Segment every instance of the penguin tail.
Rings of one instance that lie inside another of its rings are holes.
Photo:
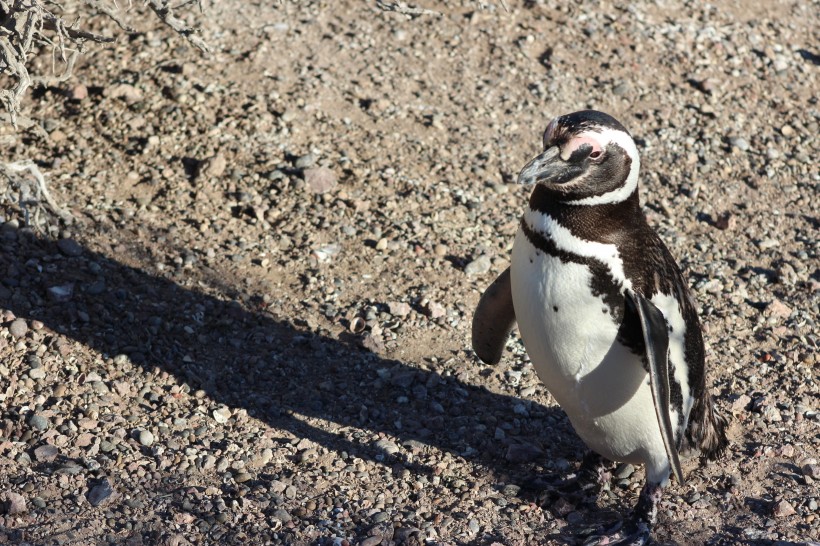
[[[711,460],[715,460],[722,456],[727,449],[729,441],[727,435],[728,423],[726,418],[716,410],[712,396],[704,392],[701,397],[697,397],[692,408],[686,438],[690,447],[699,451],[701,456]]]

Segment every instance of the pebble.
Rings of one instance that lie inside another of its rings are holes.
[[[781,500],[774,505],[772,513],[774,517],[781,518],[790,516],[795,514],[796,512],[793,506],[789,502],[785,500]]]
[[[741,137],[730,137],[729,141],[731,145],[741,151],[748,151],[750,148],[750,144],[745,138]]]
[[[338,182],[336,174],[331,169],[324,167],[317,167],[305,169],[303,175],[308,191],[315,194],[324,194],[336,189]]]
[[[297,158],[294,164],[297,169],[307,169],[313,167],[315,164],[317,159],[315,155],[311,153],[307,153]]]
[[[41,414],[37,414],[35,413],[29,418],[28,422],[31,427],[39,431],[43,431],[47,430],[50,426],[49,420]]]
[[[18,493],[9,491],[0,493],[0,512],[9,515],[18,515],[26,512],[27,510],[25,497],[24,497]]]
[[[212,415],[215,421],[220,424],[224,424],[227,423],[231,416],[231,411],[228,407],[223,407],[213,411]]]
[[[95,507],[99,506],[107,502],[111,499],[115,492],[111,482],[108,478],[102,478],[96,482],[93,486],[91,486],[86,496],[87,499],[90,504]]]
[[[411,308],[409,304],[405,302],[389,302],[388,305],[389,311],[391,315],[399,317],[404,317],[410,314]]]
[[[77,242],[73,239],[69,238],[65,238],[57,241],[57,246],[60,252],[66,256],[71,257],[78,257],[82,255],[84,251],[82,246]]]
[[[200,165],[198,171],[198,176],[213,179],[223,176],[227,168],[227,159],[223,154],[218,153],[204,160]]]
[[[626,463],[627,464],[622,464],[617,467],[614,473],[614,476],[619,479],[626,479],[630,477],[635,472],[635,468],[632,464]]]
[[[45,444],[35,449],[34,452],[35,459],[40,462],[46,462],[46,463],[54,461],[59,453],[59,449],[55,446],[50,444]]]
[[[138,435],[138,440],[140,444],[146,447],[149,447],[154,444],[155,438],[152,432],[148,430],[141,430]]]
[[[21,338],[25,336],[28,331],[28,326],[25,320],[21,318],[13,320],[9,327],[9,331],[12,336],[16,338]]]
[[[516,443],[509,446],[505,456],[506,460],[513,463],[522,463],[531,462],[542,458],[544,454],[542,450],[537,447],[530,444],[520,444]]]
[[[490,270],[492,264],[490,258],[486,255],[482,255],[465,266],[464,271],[466,274],[471,276],[478,275],[486,273]]]
[[[801,468],[803,475],[809,477],[813,479],[820,480],[820,465],[813,463],[805,463]]]

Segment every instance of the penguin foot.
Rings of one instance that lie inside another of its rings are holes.
[[[624,526],[620,523],[611,529],[607,530],[604,534],[592,536],[588,538],[583,542],[583,546],[646,546],[650,540],[651,528],[646,522],[635,522]]]
[[[591,536],[583,542],[583,546],[645,546],[650,540],[651,528],[657,517],[657,509],[662,493],[662,485],[647,482],[642,489],[638,502],[633,512],[632,518],[624,524],[620,523],[599,535]]]

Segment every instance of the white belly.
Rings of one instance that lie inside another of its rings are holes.
[[[539,377],[567,414],[578,434],[591,449],[612,460],[647,464],[652,473],[663,473],[668,464],[655,412],[647,374],[638,357],[616,342],[618,327],[609,315],[609,310],[601,297],[593,295],[590,288],[591,274],[586,266],[575,263],[566,263],[535,248],[520,230],[512,252],[511,279],[514,306],[520,334]]]

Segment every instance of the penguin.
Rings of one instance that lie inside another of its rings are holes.
[[[585,544],[644,545],[649,539],[662,493],[672,474],[683,484],[679,454],[686,448],[714,460],[727,449],[727,420],[717,412],[706,386],[705,352],[696,305],[685,280],[672,255],[642,214],[638,192],[640,158],[635,142],[626,128],[610,115],[588,109],[558,117],[549,123],[543,135],[543,151],[522,168],[517,182],[533,187],[528,206],[521,218],[512,251],[511,264],[482,295],[472,321],[472,347],[481,361],[494,364],[500,361],[508,335],[516,324],[537,375],[567,415],[576,432],[591,450],[607,460],[645,465],[646,480],[630,519],[607,534],[590,538]]]

